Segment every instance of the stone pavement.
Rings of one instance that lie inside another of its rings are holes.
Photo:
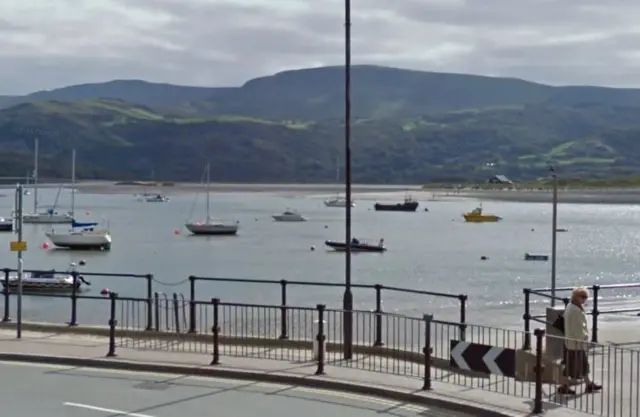
[[[230,352],[228,346],[222,351],[221,364],[210,368],[211,356],[206,354],[134,349],[119,347],[117,351],[118,357],[113,359],[104,358],[107,351],[107,339],[103,337],[63,334],[50,334],[30,332],[24,332],[22,340],[15,340],[15,331],[2,329],[0,333],[0,353],[59,356],[78,358],[109,360],[132,363],[180,366],[187,368],[206,368],[219,371],[232,371],[266,375],[290,376],[318,381],[338,381],[351,383],[356,385],[414,394],[438,401],[479,408],[508,416],[529,416],[532,408],[533,389],[532,384],[516,386],[510,389],[505,389],[505,381],[472,378],[457,376],[458,380],[448,383],[434,380],[431,391],[421,391],[422,381],[418,378],[371,371],[349,367],[338,366],[334,363],[327,363],[325,376],[314,376],[317,364],[306,361],[289,361],[225,356],[225,352]],[[547,407],[547,414],[554,417],[573,416],[582,414],[569,407]],[[595,412],[592,407],[586,411],[605,416],[636,416],[627,412],[618,414]],[[446,381],[446,375],[438,377]],[[507,392],[506,394],[491,391]]]

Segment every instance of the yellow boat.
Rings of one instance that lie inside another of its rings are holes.
[[[487,222],[497,222],[503,219],[497,215],[483,213],[482,206],[480,206],[470,212],[464,213],[463,216],[466,222],[472,222],[476,223]]]

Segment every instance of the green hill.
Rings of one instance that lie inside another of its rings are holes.
[[[80,178],[138,179],[147,177],[153,169],[158,179],[177,180],[198,180],[204,163],[211,161],[214,181],[272,182],[330,182],[335,180],[335,158],[342,155],[344,129],[340,120],[320,120],[304,122],[292,117],[279,121],[240,115],[186,116],[120,100],[51,101],[21,104],[0,110],[0,174],[5,176],[22,175],[31,168],[33,137],[39,137],[43,176],[68,177],[71,148],[78,151],[79,174]],[[563,176],[596,178],[640,173],[635,163],[640,155],[635,142],[640,135],[640,112],[638,108],[606,105],[535,105],[518,106],[435,112],[414,117],[396,118],[357,118],[353,127],[353,177],[356,182],[394,183],[421,183],[433,181],[483,180],[494,174],[503,174],[518,179],[528,179],[546,175],[547,163],[557,164]]]

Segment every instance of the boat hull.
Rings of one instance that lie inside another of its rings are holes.
[[[110,234],[106,231],[93,231],[91,232],[67,233],[47,233],[46,235],[55,247],[76,250],[111,250],[112,239]]]
[[[464,214],[463,216],[466,222],[475,223],[488,223],[497,222],[501,220],[502,220],[502,218],[498,216],[494,215],[480,215]]]
[[[235,224],[186,224],[185,227],[194,235],[220,235],[225,236],[236,235],[238,231],[238,226]]]
[[[346,208],[348,204],[346,200],[328,200],[323,202],[326,207],[339,208]],[[350,205],[351,205],[352,208],[355,207],[355,202],[352,201]]]
[[[352,243],[350,246],[352,252],[373,252],[378,253],[385,252],[387,249],[383,246],[373,245],[361,243],[356,244]],[[325,241],[325,245],[336,251],[342,252],[346,251],[347,247],[346,242]]]
[[[0,232],[9,232],[13,231],[13,223],[11,222],[0,222]]]
[[[305,217],[301,216],[296,216],[278,215],[274,215],[272,216],[275,221],[282,222],[304,222],[308,220]]]
[[[549,260],[549,256],[547,255],[540,255],[525,253],[524,258],[525,261],[547,261]]]
[[[78,279],[74,285],[72,276],[56,276],[52,275],[48,277],[34,277],[29,273],[24,273],[22,281],[22,290],[26,293],[38,293],[45,292],[49,293],[72,292],[75,286],[76,291],[81,291],[84,282]],[[15,275],[9,276],[8,288],[10,292],[18,291],[19,283],[18,277]],[[3,287],[6,288],[7,284],[4,278],[1,282]]]
[[[376,203],[374,206],[375,211],[385,211],[408,212],[415,212],[419,206],[419,202],[414,201],[410,202],[401,203],[393,204],[386,204]]]
[[[45,292],[50,293],[73,292],[73,284],[61,283],[36,283],[23,280],[22,287],[23,292],[28,293],[40,293]],[[18,281],[14,282],[9,282],[9,292],[18,292]],[[76,291],[78,292],[82,291],[82,284],[77,282],[76,287]],[[2,280],[2,286],[6,288],[6,284]]]

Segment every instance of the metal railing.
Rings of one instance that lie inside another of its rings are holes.
[[[382,313],[382,345],[376,345],[378,312],[353,311],[354,345],[352,360],[344,360],[342,353],[344,346],[342,327],[344,312],[318,305],[314,308],[287,306],[288,339],[281,339],[281,306],[224,302],[214,299],[209,302],[198,301],[196,305],[202,324],[196,333],[151,334],[144,330],[144,322],[137,323],[126,315],[128,311],[134,311],[136,307],[116,308],[109,322],[115,324],[110,342],[113,349],[126,348],[209,354],[211,366],[218,364],[222,356],[315,363],[314,374],[331,373],[334,367],[347,367],[355,370],[376,372],[419,379],[422,389],[438,389],[438,382],[458,386],[461,398],[468,396],[470,388],[521,398],[524,404],[531,402],[533,413],[542,413],[545,408],[562,407],[605,417],[637,417],[640,400],[640,351],[612,345],[589,344],[588,354],[592,378],[604,385],[601,393],[585,397],[581,391],[575,396],[562,396],[557,389],[564,384],[585,383],[584,379],[570,381],[565,378],[563,364],[546,357],[545,345],[550,337],[543,329],[536,329],[532,335],[520,331],[465,324],[466,341],[461,341],[460,323],[440,321],[429,315],[419,318]],[[452,346],[454,342],[480,349],[481,353],[466,357],[470,369],[453,366]],[[487,366],[490,348],[513,355],[500,370]],[[144,300],[122,299],[112,295],[112,305],[127,304],[144,308]],[[519,349],[527,335],[534,339],[534,352],[527,352]]]
[[[288,339],[287,310],[290,305],[288,301],[288,288],[293,287],[323,287],[344,288],[345,283],[277,280],[203,277],[189,276],[189,281],[188,315],[186,321],[180,329],[185,329],[190,333],[196,333],[200,327],[198,309],[199,301],[196,297],[196,281],[215,283],[232,283],[277,286],[280,297],[280,321],[281,329],[279,337],[284,340]],[[28,292],[28,296],[36,296],[58,298],[69,298],[71,308],[69,325],[76,325],[78,321],[78,301],[84,299],[95,299],[100,297],[94,297],[81,294],[78,290],[80,281],[84,281],[84,277],[96,277],[138,279],[145,280],[146,318],[147,329],[151,330],[154,320],[154,274],[83,272],[85,271],[25,270],[26,273],[38,274],[71,275],[73,279],[73,287],[71,292],[67,293]],[[382,339],[383,292],[391,292],[456,300],[459,304],[459,317],[458,324],[463,339],[466,321],[468,296],[464,294],[453,294],[380,285],[352,284],[353,288],[369,290],[373,291],[375,295],[375,307],[377,336],[374,343],[378,346],[385,342]],[[15,290],[10,288],[9,274],[18,273],[16,269],[4,268],[3,289],[4,307],[3,322],[10,321],[10,298]]]
[[[545,408],[563,407],[605,417],[638,417],[640,400],[640,351],[626,347],[589,343],[586,350],[593,378],[605,386],[600,394],[584,396],[579,388],[578,395],[568,396],[560,394],[558,387],[566,383],[571,387],[586,380],[569,381],[563,376],[564,368],[560,361],[550,359],[545,349],[555,337],[538,328],[532,333],[438,320],[429,314],[419,318],[389,313],[357,310],[350,312],[353,323],[353,357],[344,360],[343,322],[345,311],[320,305],[313,307],[285,306],[285,321],[282,317],[283,306],[225,302],[218,299],[191,302],[177,294],[170,296],[158,292],[152,298],[153,321],[149,327],[147,312],[148,302],[147,298],[124,297],[112,292],[108,297],[80,296],[89,300],[101,300],[108,311],[108,356],[114,356],[118,349],[129,349],[207,354],[210,365],[218,364],[222,356],[315,363],[314,374],[338,373],[337,368],[350,368],[354,371],[371,371],[421,380],[421,389],[445,389],[448,394],[467,398],[474,389],[520,398],[525,405],[531,401],[533,413],[541,413]],[[185,327],[192,304],[196,310],[197,326],[194,333]],[[490,366],[488,362],[504,354],[512,358],[501,364]],[[534,340],[533,352],[519,349],[528,337]],[[456,361],[464,351],[465,367]],[[565,338],[555,338],[557,343],[566,344]],[[288,338],[281,339],[284,324]],[[442,388],[441,383],[450,384],[449,388]],[[478,393],[475,398],[483,400],[482,394]]]
[[[82,295],[79,290],[80,283],[89,283],[83,278],[88,277],[99,277],[116,278],[137,279],[145,281],[146,297],[145,299],[147,304],[146,311],[147,325],[150,330],[153,319],[153,288],[154,274],[115,273],[68,271],[44,270],[33,270],[29,269],[22,272],[33,274],[71,275],[73,279],[71,292],[63,294],[54,292],[40,291],[27,292],[29,296],[57,298],[66,298],[70,300],[70,318],[68,324],[74,327],[78,322],[78,301],[82,299],[104,299],[104,297]],[[3,288],[2,293],[4,302],[3,311],[2,322],[7,322],[11,320],[10,315],[10,299],[11,295],[15,295],[15,289],[11,289],[10,273],[17,273],[16,269],[5,268],[1,270],[3,274],[2,281]]]
[[[594,285],[585,287],[590,291],[591,307],[587,314],[591,316],[591,342],[597,343],[599,335],[599,316],[609,314],[640,313],[640,308],[621,308],[601,310],[599,307],[599,303],[602,291],[613,291],[627,289],[640,289],[640,283],[628,283],[624,284]],[[547,325],[546,318],[546,314],[532,314],[532,296],[536,296],[544,299],[564,302],[565,307],[568,303],[570,294],[574,287],[561,287],[555,289],[556,293],[564,293],[565,297],[559,296],[552,296],[552,288],[523,289],[524,297],[524,312],[523,317],[525,333],[531,333],[531,321]],[[531,337],[524,339],[523,350],[531,350]]]
[[[279,337],[284,340],[288,338],[286,320],[286,313],[288,305],[288,289],[295,286],[304,287],[320,287],[345,288],[345,282],[324,282],[281,280],[226,278],[189,276],[189,299],[195,301],[196,297],[196,285],[197,281],[213,283],[232,283],[269,286],[277,286],[280,294],[281,322],[282,329]],[[391,286],[363,284],[352,284],[351,288],[370,290],[374,292],[375,296],[374,312],[380,316],[376,325],[379,329],[383,311],[383,292],[391,292],[457,300],[459,304],[459,325],[462,332],[464,332],[464,326],[467,321],[467,306],[468,296],[464,294],[453,294],[440,292],[411,289]],[[189,310],[189,332],[196,332],[197,323],[196,303],[192,303]],[[375,343],[382,343],[382,339],[377,339]]]

